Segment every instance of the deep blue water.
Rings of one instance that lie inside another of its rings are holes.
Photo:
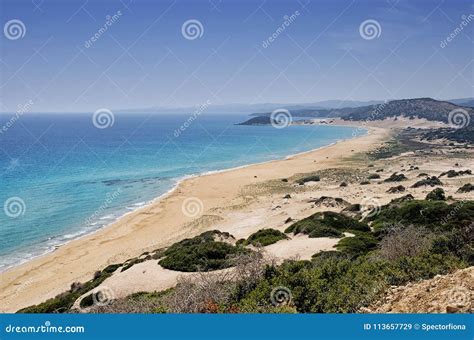
[[[51,250],[56,246],[95,230],[112,222],[120,216],[161,195],[171,189],[178,180],[186,176],[280,158],[333,143],[339,140],[351,138],[354,132],[353,128],[329,126],[292,126],[282,129],[276,129],[270,126],[237,126],[233,124],[249,118],[243,115],[201,115],[177,136],[175,132],[191,115],[179,115],[117,114],[113,126],[103,129],[96,128],[92,122],[92,115],[84,114],[25,114],[12,123],[11,116],[2,114],[0,118],[0,227],[0,271]]]

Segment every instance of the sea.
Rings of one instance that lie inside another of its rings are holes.
[[[292,125],[285,127],[235,125],[250,118],[245,114],[165,114],[131,113],[113,114],[102,117],[88,113],[48,114],[0,114],[0,272],[51,251],[72,240],[94,232],[112,223],[122,216],[147,204],[170,191],[184,178],[276,159],[322,147],[366,133],[366,130],[349,127],[320,125]]]

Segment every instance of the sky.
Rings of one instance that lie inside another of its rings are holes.
[[[153,107],[186,107],[206,104],[305,103],[336,99],[347,100],[384,100],[421,97],[448,99],[474,96],[474,6],[472,1],[382,0],[374,1],[352,0],[271,0],[159,0],[0,0],[0,21],[3,29],[0,36],[0,112],[14,112],[22,108],[36,112],[93,112],[101,108],[117,110]]]

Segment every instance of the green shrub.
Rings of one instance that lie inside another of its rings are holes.
[[[335,247],[339,250],[343,252],[351,255],[358,256],[366,253],[370,251],[375,249],[377,245],[377,241],[375,237],[369,233],[359,233],[353,237],[346,237],[340,240]]]
[[[308,182],[312,182],[312,181],[316,182],[320,181],[320,177],[317,175],[312,175],[310,176],[304,177],[296,181],[299,185],[303,185]]]
[[[426,195],[426,200],[437,201],[445,201],[446,199],[445,193],[443,189],[441,188],[436,188]]]
[[[353,313],[379,299],[390,285],[402,285],[412,281],[430,278],[437,274],[444,274],[462,266],[462,262],[451,256],[445,257],[434,254],[426,254],[413,258],[403,258],[395,262],[383,261],[364,256],[353,259],[333,256],[322,256],[317,258],[311,263],[304,261],[288,261],[277,267],[273,267],[261,282],[249,293],[238,302],[244,312],[267,312],[272,309],[271,292],[277,287],[286,287],[291,294],[291,299],[286,306],[295,309],[301,313]]]
[[[222,242],[211,241],[205,243],[189,245],[178,249],[175,249],[171,252],[166,252],[166,257],[159,261],[159,264],[163,267],[167,269],[186,272],[211,271],[227,268],[232,266],[231,257],[243,253],[248,252],[248,250],[244,248],[238,247]]]
[[[265,246],[273,244],[279,241],[284,239],[288,239],[288,236],[281,232],[277,230],[273,229],[262,229],[250,235],[247,240],[242,244],[245,245],[251,244],[255,246]]]
[[[231,258],[236,255],[251,252],[247,249],[231,245],[227,243],[213,240],[216,236],[225,237],[232,237],[227,233],[223,233],[214,230],[202,234],[198,236],[175,243],[164,252],[165,257],[159,261],[160,265],[167,269],[186,272],[209,271],[227,268],[232,266]]]
[[[459,171],[453,170],[449,170],[449,171],[441,173],[439,176],[439,177],[446,176],[449,178],[458,177],[458,176],[467,175],[472,175],[472,171],[470,170],[464,170]]]
[[[349,231],[353,230],[362,231],[371,231],[367,224],[358,221],[352,218],[339,213],[327,211],[325,212],[319,212],[312,215],[293,224],[284,231],[287,233],[293,232],[295,235],[301,233],[309,235],[311,237],[340,237],[343,231]]]
[[[455,229],[469,225],[474,219],[474,201],[463,201],[454,203],[450,205],[443,201],[412,200],[399,203],[391,203],[382,207],[380,213],[367,219],[369,221],[373,221],[372,226],[377,233],[386,228],[398,224],[424,226],[429,230],[439,230],[443,231]]]
[[[465,193],[469,192],[474,191],[474,185],[470,183],[468,183],[464,185],[457,190],[457,193]]]
[[[401,174],[393,173],[390,177],[385,179],[384,182],[397,182],[407,180],[407,177],[403,174]]]
[[[94,303],[93,295],[92,293],[87,295],[83,298],[82,299],[79,304],[81,308],[86,308],[92,306]]]
[[[72,285],[70,290],[62,293],[53,298],[49,299],[42,303],[21,309],[16,313],[63,313],[68,312],[78,298],[82,295],[98,286],[107,278],[111,276],[113,272],[121,266],[120,264],[114,264],[107,267],[99,273],[95,274],[93,279],[82,284]]]
[[[331,227],[321,226],[311,230],[308,234],[309,238],[329,237],[336,238],[340,238],[344,236],[344,234],[340,231]]]
[[[398,193],[403,192],[407,189],[402,185],[400,185],[392,187],[387,190],[387,193]]]
[[[413,188],[417,188],[423,186],[429,186],[433,187],[439,185],[443,185],[443,183],[435,176],[431,176],[433,177],[429,177],[416,182],[416,183],[412,185]]]

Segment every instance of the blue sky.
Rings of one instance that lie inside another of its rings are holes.
[[[24,35],[12,41],[2,29],[0,40],[0,111],[16,111],[19,105],[32,101],[31,111],[62,112],[90,112],[100,108],[121,109],[157,106],[174,107],[199,105],[209,101],[213,104],[278,102],[283,103],[303,103],[334,99],[363,100],[426,97],[445,99],[474,96],[474,68],[473,57],[474,9],[472,1],[399,1],[395,0],[363,1],[300,0],[296,1],[202,0],[175,1],[129,0],[0,0],[0,16],[2,28],[11,20],[20,20],[25,28]],[[191,40],[182,35],[182,25],[189,20],[197,20],[202,26],[202,34]],[[379,26],[373,39],[362,38],[359,28],[365,20],[374,20]],[[115,14],[119,16],[96,41],[86,48],[86,42],[106,25],[107,17]],[[267,47],[262,45],[283,25],[285,15],[294,17]],[[443,46],[442,42],[460,26],[462,30]],[[462,24],[471,15],[472,21]]]

